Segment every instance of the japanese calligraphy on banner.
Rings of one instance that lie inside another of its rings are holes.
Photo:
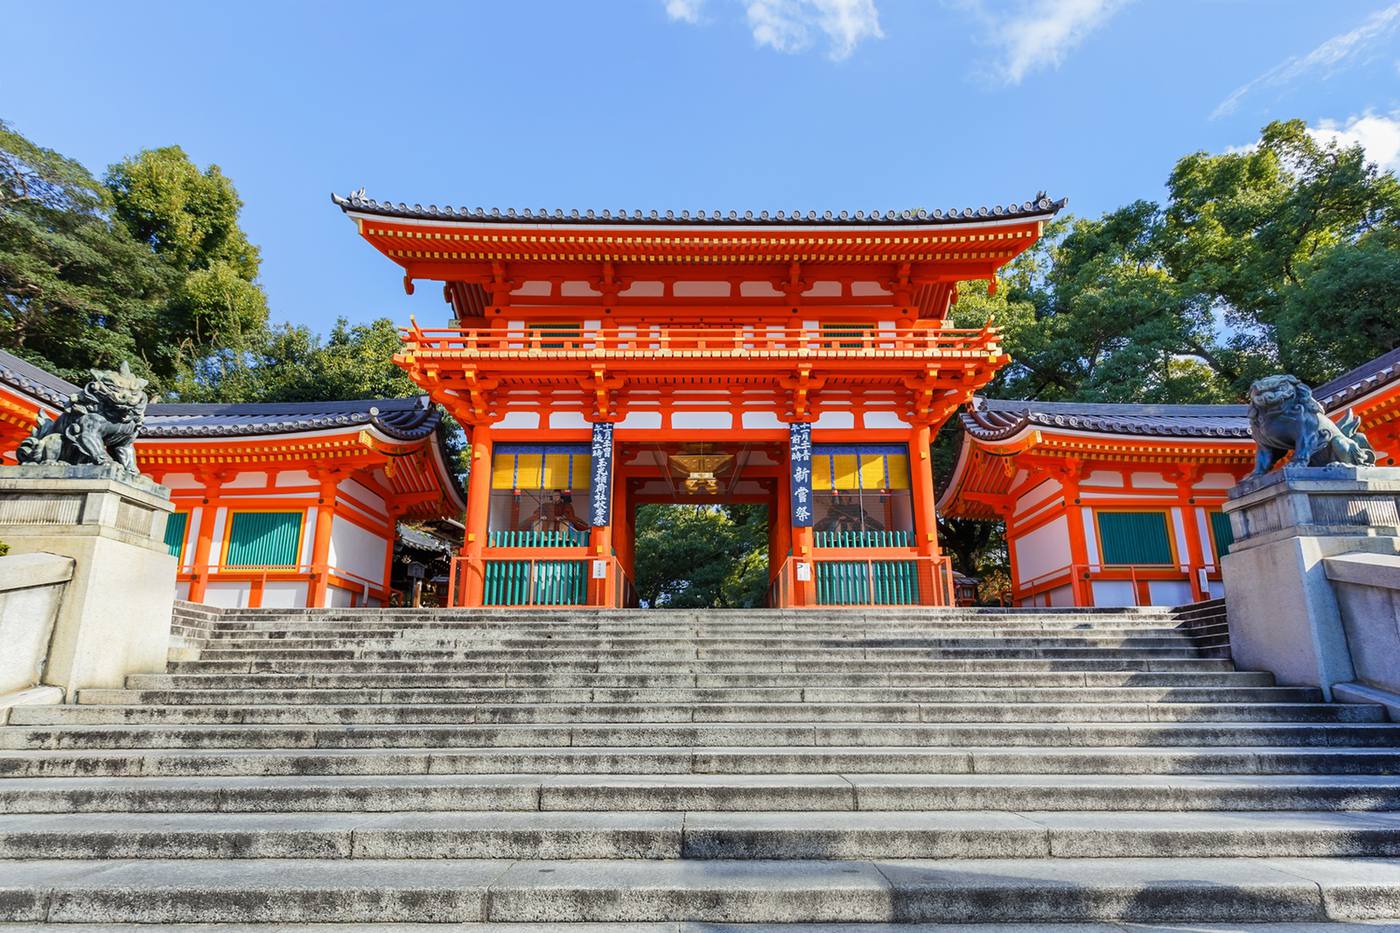
[[[609,422],[595,422],[592,429],[591,460],[592,481],[590,493],[590,524],[594,527],[610,526],[612,474],[614,446],[613,441],[614,424]]]
[[[794,527],[809,527],[813,525],[812,499],[812,464],[811,423],[795,422],[790,424],[791,522]]]

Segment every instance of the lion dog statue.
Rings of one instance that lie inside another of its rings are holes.
[[[1313,466],[1336,464],[1359,466],[1374,465],[1380,455],[1371,446],[1365,435],[1359,431],[1360,418],[1350,411],[1339,424],[1332,421],[1306,385],[1293,375],[1273,375],[1254,382],[1249,389],[1249,420],[1251,434],[1256,444],[1256,460],[1253,475],[1265,474],[1291,453],[1290,464]]]

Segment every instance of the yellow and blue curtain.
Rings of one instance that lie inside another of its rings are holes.
[[[590,486],[590,447],[586,445],[502,445],[495,446],[493,459],[492,490],[580,490]]]
[[[836,492],[851,491],[882,492],[910,489],[908,448],[898,445],[816,445],[813,449],[813,490],[817,492]]]

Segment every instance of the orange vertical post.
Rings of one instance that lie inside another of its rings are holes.
[[[219,491],[222,477],[210,475],[202,478],[205,486],[205,491],[200,510],[200,520],[191,567],[193,574],[188,595],[189,600],[193,602],[204,602],[210,573],[210,553],[212,549],[213,528],[219,507]]]
[[[918,554],[922,557],[938,557],[940,553],[938,543],[935,505],[936,501],[930,452],[931,428],[927,422],[917,424],[912,428],[908,445],[913,511]],[[920,584],[919,600],[922,605],[936,605],[941,602],[939,575],[931,560],[919,561],[918,579]]]
[[[487,423],[480,423],[473,426],[471,434],[471,465],[468,483],[465,539],[462,553],[466,561],[465,578],[457,597],[460,604],[466,606],[481,606],[484,598],[484,549],[487,542],[492,468],[492,451],[491,426]]]
[[[311,571],[307,601],[308,607],[323,607],[327,605],[329,585],[329,550],[337,496],[338,474],[332,473],[321,478],[313,540]]]

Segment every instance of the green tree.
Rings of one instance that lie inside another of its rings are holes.
[[[36,145],[0,121],[0,341],[8,350],[74,381],[81,381],[90,366],[114,367],[127,358],[144,374],[152,374],[143,351],[160,341],[160,312],[173,284],[169,269],[121,225],[110,220],[111,198],[107,190],[76,161]]]
[[[765,605],[768,584],[766,507],[745,505],[717,506],[647,504],[638,507],[635,532],[635,587],[644,605],[672,608],[735,608]]]

